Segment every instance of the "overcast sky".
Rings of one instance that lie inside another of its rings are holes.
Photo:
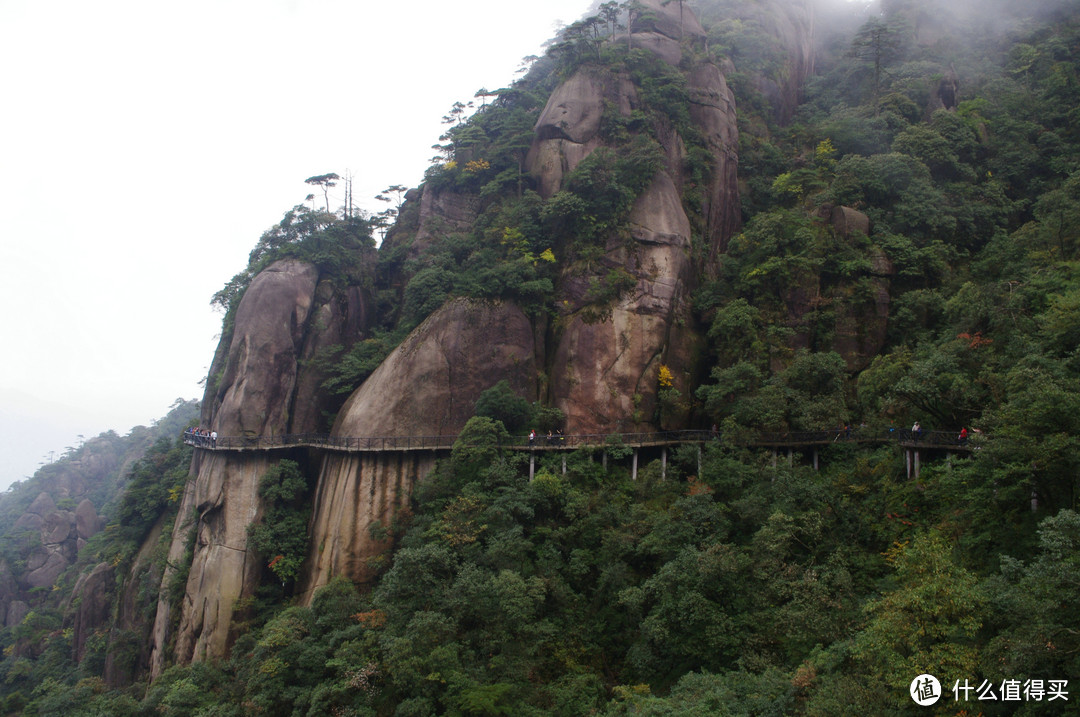
[[[0,361],[0,490],[32,474],[44,460],[108,429],[122,434],[162,417],[177,398],[199,398],[222,320],[209,304],[212,294],[242,268],[259,235],[310,192],[302,180],[315,174],[351,172],[358,204],[374,212],[384,207],[371,198],[390,184],[418,185],[443,127],[439,121],[455,101],[470,101],[477,89],[507,86],[526,55],[538,54],[559,25],[577,20],[590,6],[590,0],[473,0],[378,3],[361,0],[0,0],[0,242],[4,270],[0,296],[6,317]]]

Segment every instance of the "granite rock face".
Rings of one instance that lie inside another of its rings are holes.
[[[481,393],[500,380],[507,380],[518,395],[535,400],[537,368],[532,323],[517,306],[509,302],[456,299],[445,304],[412,332],[346,402],[333,429],[334,437],[455,437],[475,413],[474,406]],[[310,549],[302,590],[303,599],[309,602],[315,590],[338,574],[363,583],[375,575],[368,561],[389,546],[389,540],[373,537],[371,527],[390,525],[397,511],[405,508],[414,483],[424,478],[435,465],[431,451],[381,454],[334,454],[325,456],[319,475],[310,527]]]
[[[310,529],[311,541],[300,594],[302,603],[309,604],[315,592],[336,576],[344,576],[363,585],[376,576],[376,566],[371,562],[391,547],[392,541],[387,531],[397,516],[408,508],[408,500],[415,484],[426,477],[434,467],[435,459],[432,451],[410,451],[385,455],[365,454],[336,454],[326,456],[320,472]]]
[[[258,582],[262,567],[258,554],[247,549],[247,526],[260,515],[258,482],[272,464],[268,454],[233,454],[222,452],[204,457],[199,463],[197,478],[189,483],[180,504],[168,556],[168,565],[179,565],[183,561],[189,537],[194,530],[194,543],[189,576],[180,608],[180,620],[174,636],[170,634],[171,616],[167,587],[176,569],[166,568],[161,582],[162,588],[152,636],[151,675],[156,678],[165,667],[167,643],[174,641],[174,657],[180,663],[225,655],[235,636],[231,631],[233,614],[237,600],[252,593]]]
[[[746,34],[768,44],[768,51],[774,59],[769,70],[752,72],[746,67],[732,65],[731,69],[750,73],[750,80],[769,104],[773,120],[782,127],[790,123],[801,100],[805,82],[814,72],[818,27],[822,23],[828,24],[828,13],[825,20],[817,19],[823,8],[809,0],[757,0],[740,4],[734,8],[723,8],[724,15],[709,17],[713,22],[733,19],[729,13],[733,13]],[[827,25],[824,34],[828,35],[830,30]],[[840,10],[830,9],[835,15]]]
[[[662,172],[638,200],[629,216],[634,248],[628,249],[620,242],[610,242],[605,256],[606,264],[624,269],[636,278],[636,285],[613,306],[609,317],[599,321],[580,310],[586,307],[587,286],[581,281],[564,283],[561,323],[566,327],[557,338],[551,364],[551,394],[555,405],[565,413],[568,433],[589,433],[650,430],[657,405],[658,373],[662,363],[677,375],[688,369],[693,338],[681,328],[690,320],[688,289],[693,272],[689,252],[690,228],[672,179]]]
[[[336,411],[341,402],[320,389],[327,372],[322,358],[360,338],[372,321],[371,302],[365,289],[355,286],[340,290],[321,278],[317,267],[294,258],[273,262],[252,280],[237,308],[231,336],[222,342],[210,373],[221,378],[207,388],[201,421],[223,436],[268,436],[325,432],[325,415]],[[194,479],[187,486],[175,525],[169,554],[172,565],[182,561],[188,540],[194,532],[193,558],[175,635],[170,635],[170,605],[160,601],[152,635],[151,672],[155,677],[164,668],[166,643],[173,641],[177,661],[223,656],[234,638],[232,622],[235,602],[253,593],[263,570],[262,557],[247,549],[247,526],[260,517],[259,481],[275,460],[264,454],[250,455],[217,453],[196,457],[193,467]],[[162,578],[162,587],[173,577],[169,568]]]
[[[705,61],[683,68],[690,100],[690,117],[712,159],[707,186],[701,187],[706,267],[693,265],[690,220],[683,205],[685,141],[673,127],[661,125],[657,132],[666,164],[636,200],[629,218],[631,243],[613,239],[607,243],[598,274],[564,274],[557,291],[560,315],[551,345],[549,400],[566,413],[569,432],[601,432],[648,429],[657,425],[659,368],[664,364],[682,383],[690,372],[695,343],[688,294],[715,261],[739,226],[740,211],[737,178],[737,131],[734,98],[718,66]],[[556,89],[540,116],[526,164],[544,196],[552,196],[584,158],[605,144],[600,131],[605,110],[628,117],[643,104],[637,89],[627,76],[593,68],[582,68]],[[701,41],[705,34],[693,12],[679,4],[649,0],[626,42],[651,51],[670,65],[684,64],[683,44]],[[588,301],[588,285],[614,269],[634,278],[634,283],[599,320]]]
[[[225,655],[232,638],[230,630],[235,601],[255,590],[262,568],[257,556],[247,550],[246,529],[259,513],[258,482],[271,464],[265,453],[252,456],[218,453],[196,458],[193,470],[196,478],[187,485],[176,521],[170,551],[170,561],[181,561],[191,532],[195,533],[194,551],[175,641],[175,657],[180,662]],[[210,424],[221,436],[271,436],[289,433],[291,412],[310,315],[317,299],[318,269],[304,262],[290,259],[276,262],[254,278],[237,307],[234,328],[225,357],[215,394],[209,384],[204,405],[204,424]],[[165,664],[164,645],[169,639],[169,606],[160,602],[154,629],[151,674],[156,677]],[[163,589],[173,573],[167,570],[162,582]]]
[[[225,366],[214,401],[213,426],[220,435],[241,436],[281,435],[288,432],[288,419],[297,377],[297,360],[302,348],[307,319],[315,299],[319,271],[311,264],[291,259],[276,262],[255,277],[245,293],[236,312],[235,324]]]
[[[72,602],[74,606],[73,633],[72,637],[75,660],[80,662],[84,655],[87,641],[95,631],[109,624],[112,611],[112,593],[114,586],[114,570],[108,563],[100,563],[89,572],[80,576],[72,592]]]
[[[481,393],[502,379],[507,379],[519,394],[535,401],[537,368],[532,323],[517,306],[508,302],[456,299],[449,302],[418,326],[382,363],[344,405],[333,430],[334,436],[455,436],[474,413],[475,403]]]

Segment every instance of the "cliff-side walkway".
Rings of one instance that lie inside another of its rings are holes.
[[[917,434],[907,429],[869,432],[857,429],[830,429],[832,430],[746,433],[731,437],[707,430],[690,430],[638,433],[576,434],[540,436],[531,441],[527,436],[509,436],[499,445],[511,450],[569,450],[625,447],[632,448],[669,446],[723,440],[735,445],[768,448],[806,448],[837,443],[877,444],[894,443],[909,448],[934,448],[953,451],[966,452],[973,449],[967,440],[960,441],[956,431],[924,431]],[[290,434],[263,436],[220,436],[215,439],[202,435],[184,432],[185,444],[208,450],[241,451],[259,451],[292,448],[316,448],[344,452],[366,452],[432,450],[451,450],[458,441],[458,435],[427,436],[342,437],[325,434]]]

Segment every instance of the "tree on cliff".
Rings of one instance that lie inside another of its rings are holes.
[[[330,212],[328,196],[328,192],[329,188],[336,186],[336,181],[340,179],[339,175],[335,173],[327,173],[329,174],[317,175],[304,179],[305,183],[315,186],[320,186],[323,190],[326,203],[326,212]]]

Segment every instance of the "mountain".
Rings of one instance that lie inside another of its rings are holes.
[[[259,239],[248,264],[213,300],[227,311],[198,421],[218,435],[214,446],[161,442],[140,462],[107,530],[65,575],[64,604],[8,623],[12,655],[1,664],[6,709],[59,710],[76,699],[126,714],[483,714],[695,711],[829,714],[905,711],[911,679],[927,672],[947,686],[984,678],[998,686],[1000,708],[1023,680],[1061,681],[1076,672],[1077,469],[1077,156],[1077,16],[1069,3],[984,3],[977,13],[960,4],[891,0],[872,10],[803,1],[647,1],[599,6],[595,15],[566,27],[516,84],[454,106],[422,186],[387,189],[383,216],[295,207]]]

